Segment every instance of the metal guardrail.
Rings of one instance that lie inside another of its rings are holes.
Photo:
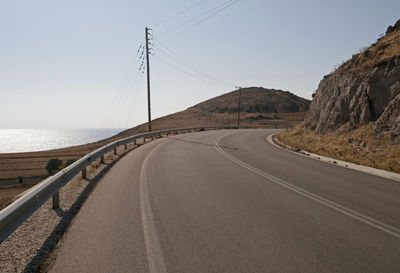
[[[53,198],[53,209],[58,208],[59,202],[59,190],[73,178],[81,172],[84,179],[86,176],[86,167],[100,158],[102,163],[104,163],[104,155],[114,150],[114,154],[117,155],[117,148],[124,145],[127,150],[127,144],[134,142],[136,145],[136,140],[142,138],[144,139],[165,134],[178,133],[205,130],[227,129],[238,128],[232,126],[206,127],[184,128],[163,130],[139,134],[112,142],[84,156],[59,172],[54,175],[49,177],[33,187],[29,190],[21,197],[7,207],[0,211],[0,244],[16,229],[39,208],[51,197]]]

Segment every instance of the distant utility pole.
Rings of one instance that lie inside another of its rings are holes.
[[[152,29],[146,27],[145,30],[146,49],[147,75],[147,87],[148,105],[148,124],[149,132],[153,131],[152,130],[151,125],[151,112],[150,93],[150,71],[149,56],[150,52],[149,48],[149,44],[152,45],[149,42],[149,34],[152,35],[148,32]]]
[[[242,92],[241,88],[242,89],[241,87],[236,87],[239,88],[239,96],[238,107],[238,111],[237,124],[238,130],[240,127],[240,120],[241,104],[241,90]]]

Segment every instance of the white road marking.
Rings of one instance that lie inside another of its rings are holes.
[[[389,225],[346,207],[329,200],[310,192],[300,188],[287,182],[274,176],[249,165],[224,151],[219,145],[220,140],[226,136],[222,136],[215,140],[213,144],[216,150],[224,156],[239,165],[265,178],[266,179],[282,186],[307,198],[319,203],[336,211],[346,215],[352,218],[360,221],[368,225],[378,229],[382,231],[395,237],[400,239],[400,230],[394,227]]]
[[[144,236],[148,263],[149,265],[150,273],[168,273],[165,265],[160,243],[155,225],[150,203],[148,192],[148,186],[147,165],[152,155],[161,145],[159,145],[150,152],[147,156],[144,161],[141,169],[140,180],[140,204]]]
[[[303,154],[302,152],[296,152],[278,145],[272,140],[273,133],[266,136],[266,141],[275,147],[288,152],[307,158],[337,166],[348,169],[351,169],[360,172],[392,180],[394,182],[400,182],[400,174],[380,169],[378,169],[341,160],[324,156],[306,151],[307,154]]]

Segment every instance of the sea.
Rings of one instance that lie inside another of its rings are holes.
[[[106,128],[108,129],[0,129],[0,153],[9,153],[26,152],[41,151],[61,148],[84,144],[85,144],[111,137],[126,129],[116,128],[112,129]]]

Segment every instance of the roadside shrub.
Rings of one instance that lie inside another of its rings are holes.
[[[299,136],[303,134],[303,130],[301,129],[299,129],[295,131],[292,133],[292,136]]]
[[[75,162],[77,160],[75,159],[70,159],[68,160],[67,160],[65,164],[67,165],[65,166],[68,166]]]
[[[316,129],[317,124],[315,123],[313,124],[312,124],[310,128],[312,132],[313,131]]]
[[[57,158],[53,158],[49,160],[45,168],[46,168],[47,171],[50,176],[54,170],[55,171],[59,169],[59,168],[62,164],[62,160],[60,160]]]

